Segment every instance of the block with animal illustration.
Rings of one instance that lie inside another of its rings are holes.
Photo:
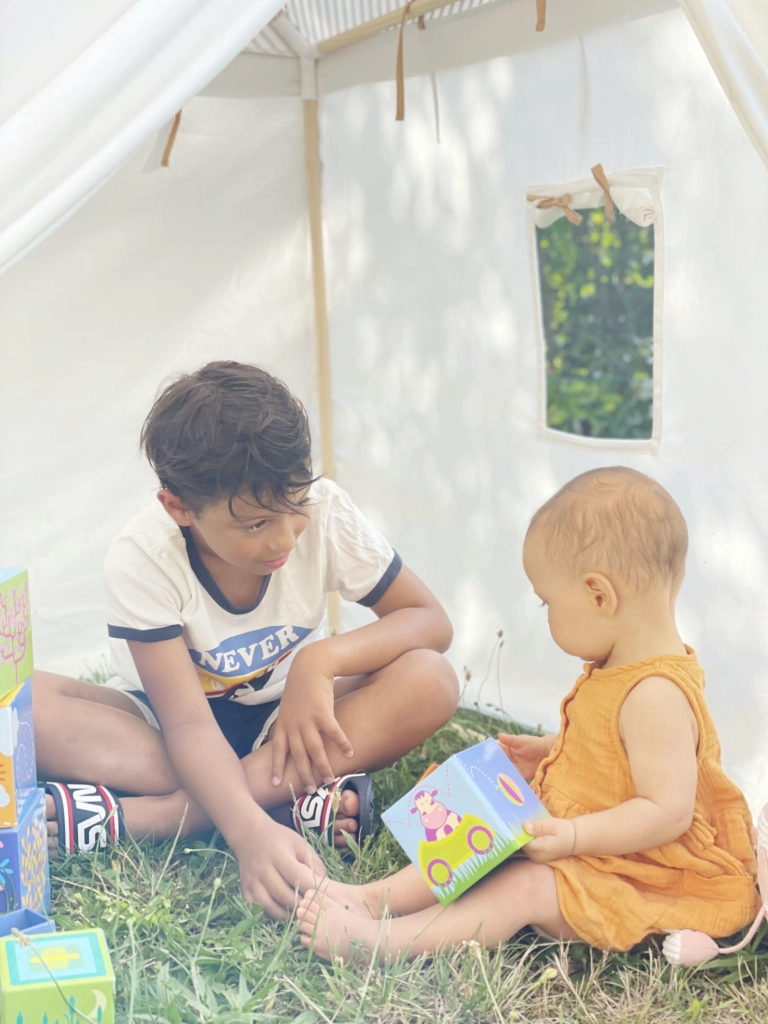
[[[450,757],[382,814],[382,818],[409,857],[419,869],[438,900],[446,906],[502,861],[518,850],[532,838],[523,827],[523,823],[547,816],[548,812],[494,739],[488,739]]]
[[[45,795],[42,788],[36,788],[24,807],[18,824],[14,828],[0,829],[0,914],[25,908],[40,913],[47,912],[50,902],[50,890],[47,839],[47,821],[45,811]]]
[[[34,736],[31,680],[27,680],[0,699],[0,830],[17,826],[20,814],[37,787],[36,761]]]
[[[0,698],[15,689],[32,675],[33,663],[28,576],[26,570],[0,568]]]
[[[34,935],[29,943],[14,937],[0,939],[0,1024],[81,1024],[86,1021],[96,1024],[114,1024],[115,1016],[114,1000],[115,980],[107,943],[101,928]]]

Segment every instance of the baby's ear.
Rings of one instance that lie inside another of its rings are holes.
[[[618,605],[618,595],[612,582],[602,573],[589,572],[582,577],[582,581],[588,595],[590,602],[595,610],[606,616],[611,616],[616,612]]]

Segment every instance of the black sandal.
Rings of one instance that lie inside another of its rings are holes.
[[[334,846],[333,830],[342,794],[345,790],[350,789],[357,793],[359,801],[358,822],[358,830],[355,839],[359,846],[373,830],[374,793],[372,780],[367,773],[359,772],[340,776],[328,785],[321,785],[313,794],[305,794],[297,798],[292,809],[292,821],[297,832],[310,831],[322,837],[328,845]]]
[[[90,784],[47,782],[44,791],[51,795],[54,801],[58,825],[58,842],[61,849],[68,853],[85,852],[105,849],[108,844],[117,843],[125,839],[125,828],[122,807],[118,798],[106,787]]]

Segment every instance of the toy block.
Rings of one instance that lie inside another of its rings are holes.
[[[0,697],[13,690],[31,676],[33,667],[31,620],[27,571],[20,569],[0,569]]]
[[[37,787],[31,684],[29,679],[0,699],[0,829],[13,828],[18,824],[20,814]]]
[[[56,923],[47,915],[24,908],[19,910],[0,915],[0,937],[10,936],[14,930],[29,935],[56,931]]]
[[[524,822],[548,816],[547,811],[494,739],[488,739],[452,756],[424,777],[383,814],[382,818],[441,903],[447,905],[532,838],[523,827]]]
[[[0,914],[25,908],[40,913],[47,911],[50,901],[50,890],[44,789],[38,787],[26,803],[17,827],[0,830]]]
[[[104,934],[101,928],[36,935],[30,939],[25,936],[0,939],[0,1024],[79,1024],[86,1021],[101,1024],[114,1024],[115,1016],[114,1000],[115,986],[114,974]]]

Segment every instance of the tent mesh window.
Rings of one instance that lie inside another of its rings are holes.
[[[546,363],[546,426],[550,429],[584,437],[625,440],[651,438],[653,429],[653,357],[654,225],[639,226],[618,211],[613,223],[602,208],[581,211],[582,221],[576,226],[563,217],[546,227],[535,227]]]

